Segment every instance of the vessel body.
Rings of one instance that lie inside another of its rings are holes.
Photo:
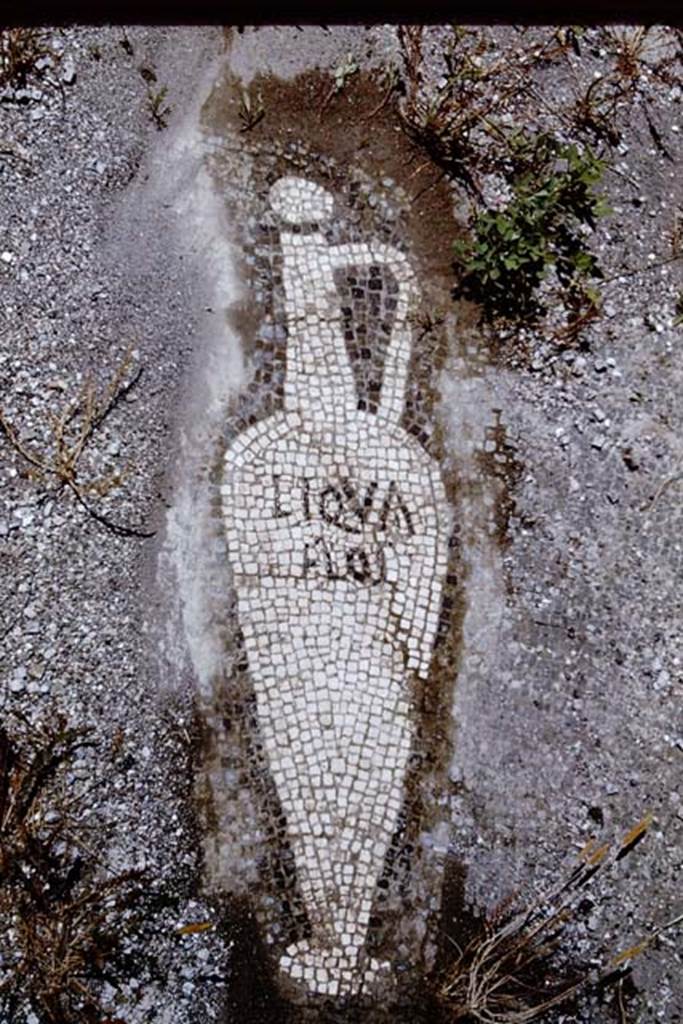
[[[286,840],[294,855],[298,885],[308,917],[309,932],[283,952],[280,968],[312,993],[355,994],[381,967],[364,951],[373,899],[405,794],[404,779],[414,734],[416,689],[427,677],[438,627],[451,524],[450,510],[436,461],[400,426],[411,335],[406,319],[416,287],[405,255],[386,246],[328,245],[319,231],[281,234],[288,339],[284,409],[249,428],[232,442],[225,455],[222,491],[225,530],[260,731],[286,823]],[[359,410],[353,375],[345,350],[334,269],[346,265],[384,265],[400,284],[397,311],[385,361],[381,399],[376,413]],[[282,179],[272,190],[273,205],[290,221],[307,209],[330,210],[329,193],[301,179]]]

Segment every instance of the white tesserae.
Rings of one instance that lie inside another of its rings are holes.
[[[334,198],[320,186],[303,178],[284,177],[272,185],[270,203],[282,221],[281,242],[288,339],[283,410],[247,429],[231,444],[225,456],[222,489],[224,522],[260,730],[286,822],[286,837],[295,859],[297,882],[310,924],[308,933],[281,953],[280,968],[307,991],[335,996],[355,994],[386,966],[369,957],[365,948],[373,898],[404,796],[404,780],[414,729],[412,695],[427,675],[438,625],[451,514],[437,464],[401,425],[412,338],[408,317],[418,295],[415,277],[405,253],[381,243],[328,245],[319,226],[333,216]],[[382,387],[375,412],[361,411],[346,347],[335,270],[349,268],[385,267],[398,285],[397,308],[385,358]]]

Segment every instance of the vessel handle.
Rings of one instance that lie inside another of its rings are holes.
[[[397,307],[392,332],[388,345],[385,360],[378,415],[394,424],[399,424],[404,409],[405,393],[412,339],[408,316],[419,295],[416,276],[406,256],[402,251],[384,243],[348,243],[331,247],[330,254],[336,268],[351,265],[358,267],[385,266],[393,273],[399,288]]]

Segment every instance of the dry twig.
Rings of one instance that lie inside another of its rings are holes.
[[[30,449],[20,439],[17,431],[0,407],[0,429],[12,447],[31,468],[29,475],[40,484],[51,478],[55,480],[57,493],[67,487],[90,516],[116,534],[124,536],[151,537],[155,532],[117,523],[96,510],[87,499],[90,494],[104,496],[123,482],[126,471],[113,473],[108,476],[82,482],[79,475],[79,462],[94,434],[120,402],[138,383],[142,374],[142,367],[126,380],[132,361],[130,348],[114,374],[103,396],[99,397],[92,381],[86,383],[78,399],[66,404],[59,415],[49,414],[52,451],[38,453]]]

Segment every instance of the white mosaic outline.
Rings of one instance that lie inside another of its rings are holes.
[[[288,226],[311,225],[309,232],[282,229],[283,278],[288,334],[284,410],[244,431],[226,451],[222,491],[225,528],[238,599],[239,618],[256,696],[259,726],[283,813],[311,931],[310,937],[285,949],[279,967],[312,994],[354,995],[386,966],[366,956],[365,945],[374,894],[404,797],[404,777],[414,731],[410,697],[415,677],[426,679],[438,626],[451,513],[437,465],[401,425],[411,344],[408,316],[419,290],[405,254],[383,243],[328,245],[318,225],[333,216],[334,198],[325,189],[303,178],[283,177],[270,189],[270,204]],[[335,270],[347,267],[387,267],[399,286],[399,294],[377,414],[361,412],[344,337]]]

